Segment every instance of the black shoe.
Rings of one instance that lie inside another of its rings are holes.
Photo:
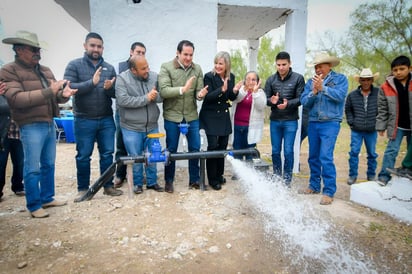
[[[383,178],[385,177],[378,177],[377,182],[380,186],[386,186],[388,183],[389,179]]]
[[[156,184],[150,186],[146,186],[147,189],[152,189],[158,192],[163,192],[164,190],[164,188],[160,186],[156,183]]]
[[[16,196],[25,196],[25,191],[23,190],[18,190],[20,191],[16,191],[14,192]]]
[[[236,175],[233,175],[231,178],[231,180],[237,180],[240,178]]]
[[[222,175],[219,179],[219,183],[222,185],[224,185],[226,182],[226,180]]]
[[[190,182],[189,185],[189,189],[200,189],[200,187],[199,182]]]
[[[135,185],[133,189],[134,193],[137,194],[142,194],[143,192],[143,187],[138,185]]]
[[[217,184],[210,185],[213,189],[219,191],[217,190],[221,190],[221,184],[217,183]]]
[[[174,191],[173,182],[166,182],[165,185],[165,189],[164,187],[165,192],[169,193],[173,193]]]
[[[347,184],[350,185],[355,184],[357,180],[357,178],[355,177],[349,177],[347,181]]]

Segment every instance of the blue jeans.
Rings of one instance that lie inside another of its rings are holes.
[[[127,154],[123,138],[122,129],[121,131],[120,122],[119,112],[117,109],[115,113],[116,137],[116,138],[115,160],[118,160],[120,157],[127,156]],[[118,165],[116,171],[116,177],[123,179],[126,177],[126,165]]]
[[[393,168],[395,164],[397,156],[398,155],[401,143],[404,136],[406,137],[407,144],[409,147],[411,135],[411,131],[409,130],[405,130],[398,128],[397,131],[396,138],[394,139],[389,139],[384,154],[382,162],[382,168],[378,176],[378,178],[380,178],[388,182],[391,178],[391,176],[389,172],[387,172],[386,168]]]
[[[24,154],[24,162],[23,175],[26,195],[27,209],[32,212],[41,208],[43,203],[44,204],[48,203],[54,200],[55,190],[55,177],[56,140],[55,129],[53,122],[35,122],[37,123],[27,124],[20,127],[21,138]]]
[[[362,144],[364,141],[366,147],[367,155],[367,178],[374,178],[376,174],[377,160],[378,154],[376,153],[377,133],[376,131],[370,132],[366,132],[351,130],[351,141],[350,145],[351,149],[349,153],[349,177],[353,178],[357,178],[358,174],[359,153],[360,153]]]
[[[257,145],[255,144],[248,144],[248,138],[247,140],[248,132],[248,126],[244,126],[234,125],[234,134],[233,145],[233,149],[237,150],[238,149],[242,149],[253,148]],[[250,160],[252,159],[252,155],[247,155],[245,156],[246,160]],[[237,155],[233,158],[239,159],[243,159],[243,156]]]
[[[152,130],[148,132],[139,132],[127,129],[122,127],[123,138],[124,142],[128,155],[133,156],[142,156],[146,149],[150,149],[153,143],[153,139],[147,137],[147,134],[159,132],[157,128]],[[145,167],[145,171],[146,169],[147,186],[151,186],[157,183],[157,168],[156,163],[152,163]],[[143,186],[143,163],[133,163],[133,177],[134,185]]]
[[[167,148],[170,153],[176,153],[178,147],[180,132],[178,125],[180,124],[175,122],[164,120],[164,126],[166,133],[166,144]],[[186,134],[188,145],[188,152],[198,152],[200,148],[199,120],[194,120],[187,123],[189,124],[188,133]],[[188,161],[189,169],[189,182],[199,182],[200,176],[199,159],[192,159]],[[171,161],[170,164],[165,166],[165,175],[164,173],[165,182],[170,183],[174,182],[175,172],[175,161]]]
[[[333,154],[336,141],[340,128],[340,122],[330,121],[328,122],[309,122],[308,130],[309,154],[308,162],[310,169],[310,173],[309,188],[317,192],[321,192],[321,178],[323,181],[324,186],[322,191],[324,195],[326,195],[333,198],[336,191],[336,171]]]
[[[88,190],[90,183],[90,162],[96,140],[100,158],[99,164],[100,166],[100,174],[103,174],[106,170],[113,162],[115,128],[114,120],[112,116],[108,116],[100,119],[89,119],[74,117],[74,126],[76,142],[76,147],[77,153],[76,158],[78,191]],[[113,186],[112,177],[104,186],[105,188]]]
[[[4,140],[3,147],[4,145],[4,150],[0,151],[0,197],[4,196],[3,195],[3,190],[5,183],[6,174],[6,170],[9,154],[11,159],[13,168],[11,179],[11,189],[13,192],[24,191],[23,178],[24,155],[22,143],[19,139],[11,139],[6,136]]]
[[[286,183],[290,183],[292,179],[292,174],[294,162],[294,143],[297,130],[298,123],[296,120],[284,121],[274,121],[270,120],[270,131],[272,150],[272,154],[273,172],[277,175],[282,176],[282,159],[281,161],[282,139],[283,141],[283,151],[284,157],[283,174],[283,178]]]

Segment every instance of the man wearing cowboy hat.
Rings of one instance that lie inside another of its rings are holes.
[[[33,217],[38,218],[48,217],[48,213],[43,208],[66,205],[66,202],[54,199],[55,191],[55,183],[54,179],[56,148],[55,131],[53,117],[59,116],[58,103],[65,103],[77,90],[71,89],[68,81],[64,80],[57,81],[49,68],[39,64],[41,57],[40,51],[42,46],[38,39],[36,34],[26,31],[18,31],[15,37],[3,39],[3,43],[12,45],[15,52],[15,61],[4,65],[0,71],[0,79],[6,82],[7,86],[6,96],[11,109],[11,115],[20,128],[21,139],[24,153],[24,169],[23,173],[26,196],[27,207]]]
[[[332,203],[334,195],[336,191],[336,170],[334,162],[333,154],[336,141],[340,128],[340,124],[342,120],[345,98],[347,94],[348,84],[347,78],[343,75],[332,70],[332,67],[337,66],[341,60],[325,53],[321,53],[315,56],[313,64],[315,69],[315,74],[312,79],[309,79],[305,86],[304,91],[301,96],[301,104],[309,109],[308,141],[309,139],[309,156],[308,161],[310,168],[310,178],[308,187],[299,191],[301,194],[316,194],[322,192],[323,196],[320,202],[321,205],[328,205]],[[321,179],[325,186],[321,189]]]
[[[367,180],[371,181],[375,180],[377,161],[378,156],[376,152],[377,133],[375,128],[378,111],[377,100],[379,91],[379,87],[374,87],[372,83],[379,78],[379,73],[373,74],[370,68],[364,68],[359,75],[355,75],[354,78],[360,84],[358,88],[350,93],[346,99],[345,108],[346,119],[351,129],[351,140],[349,156],[349,177],[347,182],[350,186],[356,182],[358,174],[358,164],[359,160],[358,156],[364,141],[367,153]]]

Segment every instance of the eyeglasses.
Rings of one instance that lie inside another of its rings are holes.
[[[41,51],[41,48],[34,47],[28,46],[25,48],[31,51],[31,52],[36,53]]]

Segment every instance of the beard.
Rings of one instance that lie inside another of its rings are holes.
[[[87,52],[86,54],[90,59],[95,60],[95,61],[100,59],[101,57],[100,53],[96,52]]]

